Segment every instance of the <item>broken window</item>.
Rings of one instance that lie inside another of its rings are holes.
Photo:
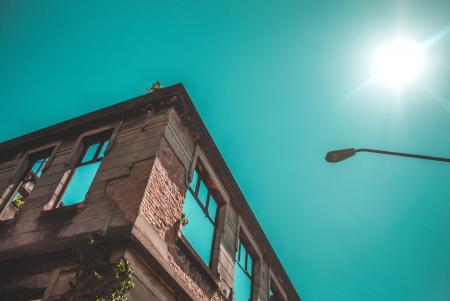
[[[17,185],[10,198],[3,204],[1,204],[1,211],[0,220],[5,220],[14,218],[15,214],[24,206],[28,198],[35,186],[38,180],[42,175],[44,166],[46,165],[49,159],[51,151],[47,150],[45,151],[30,155],[27,161],[29,163],[21,179]]]
[[[249,301],[251,297],[252,284],[253,268],[253,260],[246,247],[242,240],[239,240],[235,260],[234,279],[234,283],[233,288],[235,296],[235,301]]]
[[[188,223],[182,229],[183,236],[188,240],[197,253],[209,267],[211,263],[211,257],[216,220],[216,216],[218,204],[216,200],[204,180],[201,173],[196,169],[194,172],[192,181],[186,192],[185,198],[183,206],[183,211],[186,217]]]
[[[67,206],[77,204],[83,202],[96,174],[107,149],[109,142],[109,134],[104,133],[102,134],[86,138],[84,142],[84,146],[82,154],[77,164],[74,169],[70,179],[69,179],[64,192],[60,199],[59,206]]]

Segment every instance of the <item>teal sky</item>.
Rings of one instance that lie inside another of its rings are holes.
[[[304,301],[374,301],[385,300],[449,301],[450,296],[450,165],[437,162],[364,154],[335,165],[326,163],[323,158],[328,150],[350,147],[364,147],[450,157],[450,2],[446,1],[157,1],[39,1],[1,0],[0,5],[0,140],[5,140],[145,93],[145,88],[158,79],[165,85],[183,82],[245,195]],[[370,55],[375,47],[399,32],[423,42],[433,40],[427,51],[428,65],[422,78],[398,95],[381,84],[361,85],[371,76]]]

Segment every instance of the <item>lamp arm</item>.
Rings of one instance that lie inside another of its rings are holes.
[[[412,154],[405,153],[395,152],[380,150],[363,148],[359,149],[355,149],[355,152],[367,152],[385,154],[390,155],[407,157],[423,159],[428,160],[441,161],[446,162],[450,162],[450,158],[437,157]]]

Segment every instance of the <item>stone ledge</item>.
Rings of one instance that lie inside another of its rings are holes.
[[[79,209],[82,209],[86,207],[86,205],[82,203],[66,206],[62,206],[55,208],[47,210],[42,210],[40,216],[43,217],[54,217],[64,215],[68,215],[76,213]]]

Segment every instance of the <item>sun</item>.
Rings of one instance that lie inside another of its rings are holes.
[[[424,47],[419,43],[415,41],[401,38],[397,38],[380,47],[375,53],[373,60],[373,64],[374,74],[377,79],[393,87],[400,88],[407,84],[412,82],[417,79],[424,69],[425,61]]]

